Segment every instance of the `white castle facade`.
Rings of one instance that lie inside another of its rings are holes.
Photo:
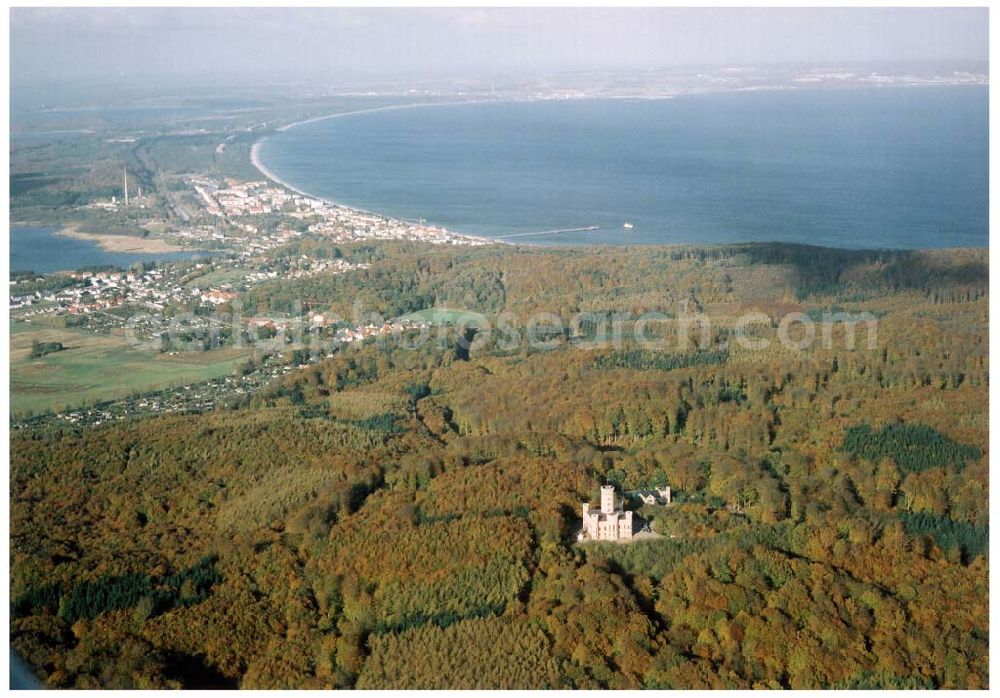
[[[601,489],[601,502],[599,511],[591,511],[589,502],[582,504],[583,527],[578,540],[630,540],[633,536],[633,512],[624,510],[621,502],[616,495],[614,485],[603,485]]]

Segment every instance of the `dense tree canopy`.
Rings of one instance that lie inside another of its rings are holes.
[[[461,356],[454,350],[463,328],[441,331],[415,350],[398,336],[341,347],[332,357],[284,376],[237,406],[199,415],[169,415],[92,427],[38,427],[11,438],[12,644],[48,685],[64,687],[182,686],[420,688],[985,687],[988,683],[988,528],[987,311],[985,251],[851,252],[776,245],[606,250],[442,250],[400,245],[330,247],[330,253],[374,262],[366,272],[262,284],[246,299],[252,312],[281,311],[306,296],[349,318],[355,298],[388,317],[438,304],[484,313],[592,312],[586,333],[614,314],[628,313],[620,346],[582,348],[568,324],[544,350],[479,334]],[[627,545],[575,543],[580,507],[607,481],[628,489],[670,484],[676,503],[636,510],[657,536]],[[877,317],[877,342],[869,349],[863,322],[850,349],[847,327],[816,324],[832,339],[797,350],[774,342],[759,351],[733,341],[738,316],[751,311],[765,316],[757,330],[768,338],[791,311],[818,318],[833,310]],[[632,332],[638,314],[657,311],[669,322],[646,336],[667,337],[681,312],[710,316],[712,347],[639,346]]]

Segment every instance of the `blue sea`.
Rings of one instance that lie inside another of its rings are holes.
[[[596,231],[511,238],[522,243],[565,244],[719,243],[741,241],[782,241],[851,248],[914,248],[988,245],[988,87],[945,86],[723,93],[658,100],[570,100],[419,107],[346,116],[306,123],[268,137],[261,146],[261,161],[280,178],[296,188],[333,201],[406,219],[422,218],[456,231],[497,236],[599,225]]]
[[[126,269],[135,262],[158,262],[193,258],[204,256],[204,252],[149,253],[139,254],[110,252],[101,248],[97,242],[72,238],[58,235],[59,227],[39,227],[24,226],[11,228],[10,249],[10,271],[33,271],[39,273],[75,270],[84,267],[110,265]]]

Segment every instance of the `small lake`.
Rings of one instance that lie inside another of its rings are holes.
[[[126,268],[137,262],[158,262],[197,258],[207,256],[206,252],[200,251],[165,253],[124,253],[107,251],[94,241],[77,239],[56,234],[62,229],[56,226],[24,226],[11,228],[10,247],[10,271],[33,271],[39,273],[74,270],[91,266],[110,265]]]

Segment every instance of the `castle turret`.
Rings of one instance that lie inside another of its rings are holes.
[[[601,513],[606,514],[612,514],[615,510],[615,489],[613,485],[605,485],[601,487]]]
[[[579,541],[592,540],[629,540],[633,538],[636,522],[632,511],[625,510],[622,502],[616,496],[614,485],[603,485],[601,489],[600,511],[592,510],[588,502],[582,502],[582,527],[578,537]]]

